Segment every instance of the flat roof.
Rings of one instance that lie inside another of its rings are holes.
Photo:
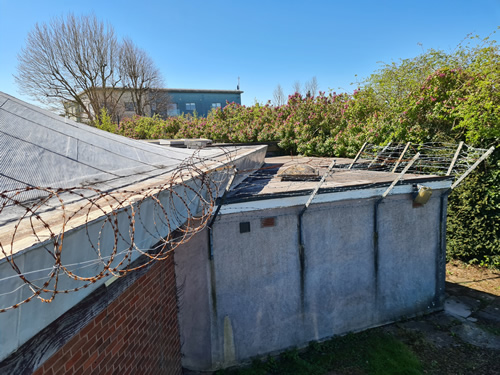
[[[175,93],[215,93],[240,94],[244,92],[245,91],[237,90],[228,90],[206,89],[192,89],[172,88],[167,88],[163,89],[158,89],[156,90]]]
[[[320,178],[326,173],[330,164],[335,160],[336,164],[332,171],[322,184],[318,194],[342,191],[365,189],[388,186],[398,177],[400,173],[395,173],[362,169],[346,169],[353,159],[345,158],[309,157],[296,156],[281,156],[265,158],[265,164],[257,171],[248,177],[227,195],[224,204],[232,204],[240,202],[308,195],[318,186]],[[296,180],[282,179],[283,172],[292,166],[309,166],[318,172],[318,178],[306,180]],[[406,173],[398,184],[415,184],[430,181],[449,181],[446,185],[451,184],[452,177]]]

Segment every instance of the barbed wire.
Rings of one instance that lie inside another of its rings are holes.
[[[383,171],[398,172],[402,171],[412,158],[419,152],[420,156],[407,173],[416,174],[425,174],[442,176],[449,175],[457,178],[468,170],[478,159],[489,151],[489,149],[475,148],[464,143],[456,144],[446,143],[431,142],[422,144],[401,143],[382,146],[368,144],[364,147],[357,163],[354,164],[352,168],[357,169],[363,169]]]
[[[279,192],[285,194],[296,192],[300,190],[312,190],[315,185],[310,183],[325,173],[332,159],[338,160],[333,169],[333,174],[323,186],[324,188],[343,187],[342,178],[339,173],[353,172],[351,183],[347,184],[349,190],[366,189],[372,187],[380,187],[380,181],[360,174],[365,171],[385,172],[385,181],[392,181],[411,161],[418,152],[419,157],[408,170],[405,175],[406,179],[415,178],[419,175],[436,176],[449,176],[456,180],[469,170],[475,162],[492,150],[471,147],[465,144],[437,143],[430,143],[418,144],[404,143],[402,144],[391,144],[384,146],[365,144],[355,160],[342,158],[288,157],[284,159],[276,159],[276,163],[269,163],[255,172],[241,184],[234,188],[229,196],[232,200],[253,199],[253,195],[272,195]],[[279,174],[296,164],[307,165],[318,172],[317,176],[305,176],[299,181],[285,181],[279,177]]]

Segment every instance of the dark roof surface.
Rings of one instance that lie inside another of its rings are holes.
[[[398,177],[399,173],[395,173],[360,169],[346,169],[353,159],[340,158],[299,157],[282,156],[267,158],[264,165],[231,191],[225,199],[225,203],[231,203],[293,196],[308,195],[317,187],[319,182],[317,178],[298,180],[283,178],[283,172],[295,165],[306,165],[316,170],[320,177],[326,173],[331,162],[335,159],[336,163],[332,171],[322,184],[319,193],[352,190],[384,186],[388,186]],[[427,181],[452,180],[452,177],[446,177],[431,175],[412,174],[407,173],[399,184],[415,184]]]

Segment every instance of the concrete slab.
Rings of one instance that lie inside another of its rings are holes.
[[[471,307],[458,298],[456,297],[449,297],[445,302],[445,312],[451,315],[462,319],[467,318],[471,315],[472,311]]]
[[[474,314],[474,316],[482,320],[484,320],[495,323],[499,325],[500,325],[500,307],[494,306],[495,305],[490,305]]]
[[[480,347],[485,348],[500,350],[500,337],[486,331],[482,329],[477,325],[471,322],[465,322],[452,328],[451,331],[460,337],[464,341],[472,345]]]

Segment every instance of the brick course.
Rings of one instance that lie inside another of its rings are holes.
[[[34,372],[35,375],[76,374],[182,374],[179,331],[177,319],[177,306],[174,261],[172,255],[165,260],[156,262],[153,266],[101,312],[85,327],[70,339]]]

